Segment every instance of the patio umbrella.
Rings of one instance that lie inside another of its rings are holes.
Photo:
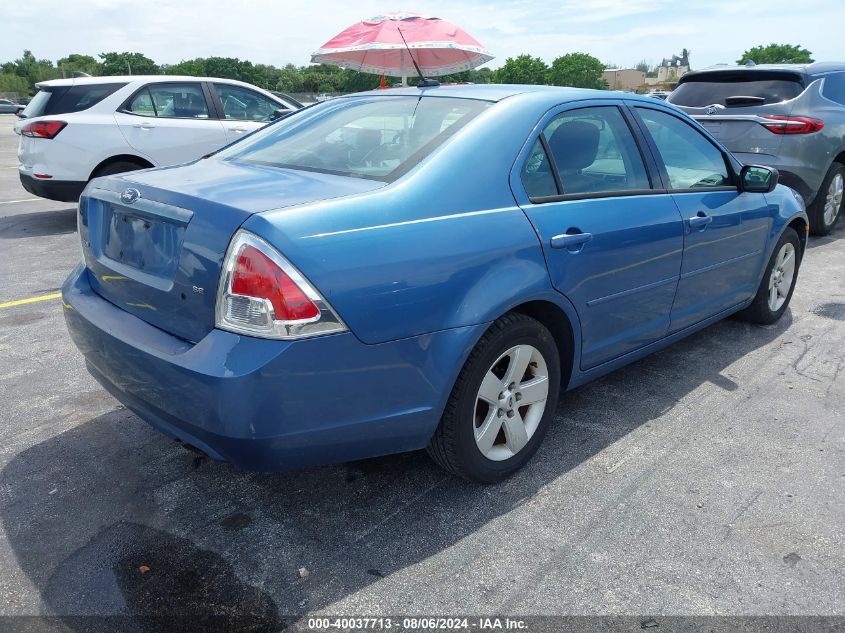
[[[405,86],[408,74],[414,74],[414,60],[425,76],[437,76],[469,70],[489,61],[494,57],[474,38],[452,23],[435,17],[426,17],[418,14],[396,12],[377,16],[352,25],[337,35],[312,54],[311,61],[315,63],[331,64],[368,73],[401,77]]]

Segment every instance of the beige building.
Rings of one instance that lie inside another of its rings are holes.
[[[602,74],[603,78],[607,83],[610,90],[635,91],[646,82],[645,72],[634,69],[605,69]]]

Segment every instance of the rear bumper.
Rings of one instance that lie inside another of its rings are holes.
[[[423,448],[434,431],[457,372],[484,325],[455,329],[378,345],[365,345],[349,332],[295,342],[262,340],[214,330],[195,345],[169,335],[99,297],[90,288],[87,269],[79,265],[63,286],[64,313],[71,337],[84,356],[90,372],[112,395],[161,432],[201,449],[215,459],[228,461],[247,470],[272,471],[351,460]]]
[[[63,202],[77,202],[87,183],[83,181],[68,181],[48,179],[39,179],[19,171],[20,181],[25,190],[33,194],[40,197]]]

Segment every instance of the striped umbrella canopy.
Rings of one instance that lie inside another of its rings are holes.
[[[331,64],[368,73],[402,77],[404,83],[407,76],[415,73],[414,60],[425,76],[439,76],[469,70],[489,61],[494,58],[479,42],[459,27],[441,18],[423,16],[415,13],[396,12],[377,16],[352,25],[331,39],[312,54],[311,61],[315,63]]]

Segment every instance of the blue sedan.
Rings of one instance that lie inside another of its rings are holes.
[[[733,314],[761,324],[778,321],[790,302],[809,226],[801,200],[767,167],[743,166],[691,118],[658,100],[626,94],[550,87],[477,85],[386,90],[335,99],[300,111],[192,164],[99,178],[91,182],[80,199],[78,223],[84,258],[62,287],[67,325],[93,376],[115,397],[163,433],[243,468],[273,471],[426,448],[439,465],[472,481],[496,482],[512,474],[535,453],[553,419],[559,395]]]

